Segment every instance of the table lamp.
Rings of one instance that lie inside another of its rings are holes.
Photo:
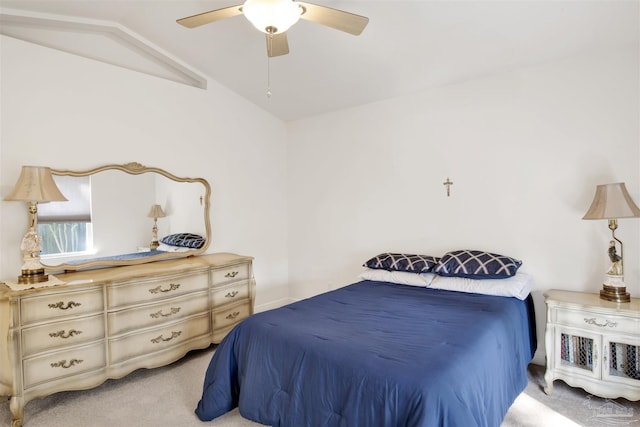
[[[154,219],[154,224],[152,230],[152,241],[150,247],[151,250],[156,250],[159,246],[158,235],[157,218],[161,218],[166,216],[162,208],[159,204],[153,204],[147,216]]]
[[[589,209],[583,218],[588,220],[597,219],[607,219],[612,233],[612,239],[609,243],[608,252],[611,264],[605,275],[605,282],[600,293],[600,299],[617,302],[630,302],[630,295],[626,290],[624,282],[623,242],[614,235],[617,228],[617,219],[624,218],[640,218],[640,210],[631,198],[624,183],[613,183],[609,184],[597,185],[595,196]],[[617,249],[619,245],[619,255]]]
[[[41,241],[37,231],[37,204],[55,201],[68,201],[58,188],[52,176],[50,168],[37,166],[22,166],[22,170],[13,190],[4,200],[9,201],[25,201],[29,203],[29,222],[28,230],[21,242],[21,248],[23,259],[21,274],[18,278],[18,284],[30,284],[46,282],[50,279],[44,272],[44,268],[40,262],[39,254],[42,249]]]

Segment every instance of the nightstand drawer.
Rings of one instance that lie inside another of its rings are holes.
[[[89,346],[58,352],[24,360],[23,364],[24,368],[24,389],[28,388],[44,382],[75,375],[84,372],[104,367],[106,366],[104,343],[101,341]]]
[[[249,297],[249,279],[244,281],[235,283],[231,285],[218,289],[213,292],[213,306],[218,307],[241,300],[248,299]]]
[[[189,275],[182,274],[151,280],[142,280],[127,284],[111,286],[107,288],[108,302],[109,309],[137,303],[158,300],[200,290],[208,289],[208,274],[206,272]]]
[[[92,289],[70,292],[53,293],[41,296],[25,297],[21,299],[21,323],[25,325],[36,322],[58,318],[102,312],[103,308],[103,294],[101,288],[92,288]]]
[[[207,291],[193,293],[161,302],[162,303],[151,304],[140,307],[118,311],[108,313],[108,326],[110,335],[115,335],[156,325],[159,326],[164,323],[181,319],[196,314],[208,311],[208,298]]]
[[[637,334],[640,329],[640,319],[623,316],[610,315],[606,315],[598,313],[581,310],[566,310],[557,310],[555,314],[557,324],[592,330],[609,331],[619,333]]]
[[[207,312],[205,314],[195,317],[160,328],[158,328],[135,334],[128,335],[110,340],[109,344],[110,352],[110,363],[116,363],[123,362],[138,356],[147,355],[152,360],[152,353],[176,346],[193,338],[210,334],[210,320]]]
[[[212,271],[212,275],[213,287],[236,281],[245,280],[250,277],[249,264],[238,264],[238,265],[230,267],[214,270]]]
[[[60,347],[76,345],[83,343],[105,338],[104,318],[103,314],[80,319],[53,323],[34,327],[26,328],[22,329],[22,352],[23,356],[28,356],[46,350],[52,350]]]

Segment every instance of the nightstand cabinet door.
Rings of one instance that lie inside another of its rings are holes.
[[[562,371],[569,376],[581,376],[600,379],[600,360],[602,341],[602,336],[577,329],[560,327],[556,327],[554,348],[557,350],[553,352],[554,361],[554,365],[558,371]]]
[[[604,339],[603,380],[624,384],[631,386],[640,387],[640,339],[629,337],[618,336],[614,337],[608,337]]]

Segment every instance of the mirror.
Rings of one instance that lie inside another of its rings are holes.
[[[52,169],[52,174],[68,201],[43,204],[38,206],[39,230],[43,243],[41,261],[48,273],[105,267],[141,264],[161,260],[187,257],[203,253],[209,247],[211,228],[209,218],[211,189],[209,184],[204,178],[181,178],[159,168],[146,167],[138,163],[130,163],[122,165],[108,165],[85,171],[60,170]],[[56,227],[62,227],[60,219],[76,207],[83,192],[89,211],[81,221],[70,224],[74,226],[88,224],[87,240],[77,247],[69,243],[70,238]],[[165,215],[154,220],[152,206],[159,205]],[[44,243],[47,238],[52,240],[56,249],[47,248]],[[45,236],[41,230],[46,230],[49,235]],[[156,249],[152,243],[160,244]]]

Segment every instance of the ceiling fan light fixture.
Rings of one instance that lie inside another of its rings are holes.
[[[247,19],[260,31],[269,34],[283,33],[298,21],[303,11],[301,7],[292,0],[246,0],[242,7],[242,10]]]

